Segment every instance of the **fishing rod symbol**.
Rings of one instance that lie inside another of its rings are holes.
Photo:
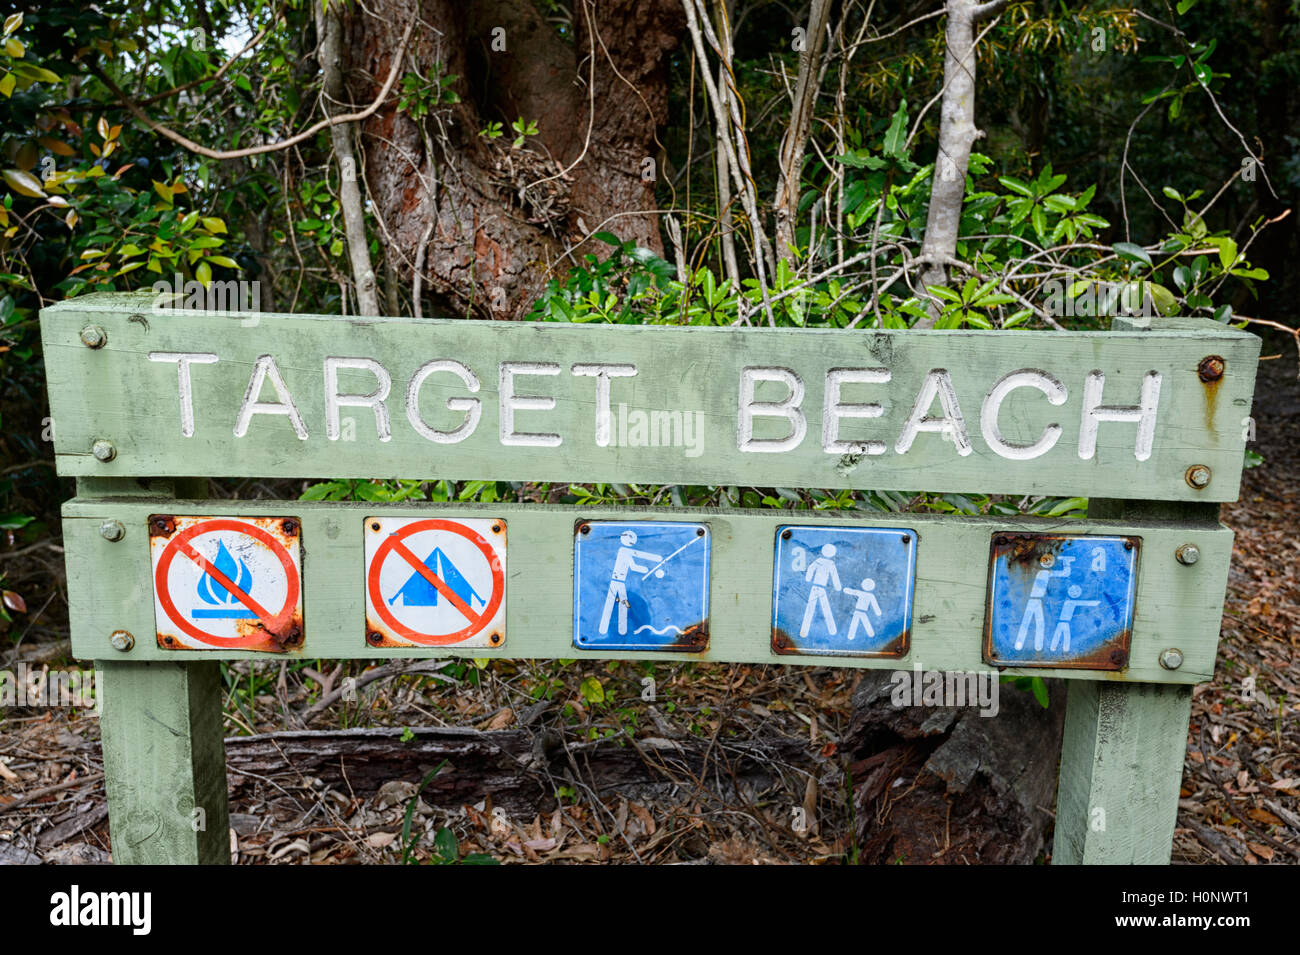
[[[671,554],[661,560],[642,575],[643,580],[647,578],[651,573],[655,574],[657,579],[663,578],[664,572],[661,568],[667,563],[691,545],[702,538],[698,536],[694,536],[684,544]]]

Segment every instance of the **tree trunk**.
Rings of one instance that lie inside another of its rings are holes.
[[[332,148],[340,173],[339,202],[343,217],[358,315],[380,316],[377,282],[370,254],[366,231],[364,207],[359,184],[358,167],[352,144],[352,125],[341,123],[330,126]],[[338,5],[328,10],[319,4],[314,7],[326,114],[332,115],[342,112],[344,89],[342,70],[341,29]]]
[[[1044,710],[1029,692],[999,684],[997,715],[983,716],[976,706],[894,706],[889,671],[869,671],[854,693],[854,716],[843,748],[857,759],[851,766],[859,861],[865,864],[1030,864],[1045,847],[1053,806],[1065,713],[1064,684],[1051,682],[1049,707]]]
[[[436,105],[417,122],[390,102],[362,125],[366,175],[374,212],[385,227],[379,230],[404,282],[411,282],[424,241],[425,284],[435,314],[513,320],[525,315],[549,278],[563,274],[574,259],[567,254],[596,231],[604,230],[662,253],[657,217],[653,211],[657,156],[656,131],[667,119],[667,54],[677,45],[683,19],[677,0],[602,0],[573,6],[572,44],[543,19],[530,0],[480,0],[469,7],[446,0],[379,0],[363,8],[348,8],[345,65],[352,101],[364,102],[375,95],[405,26],[417,9],[421,20],[402,73],[416,72],[434,83],[451,75],[459,103]],[[536,122],[538,133],[515,149],[512,122]],[[480,134],[495,121],[504,134],[494,139]]]
[[[779,181],[774,205],[776,221],[776,252],[779,259],[791,261],[796,251],[795,234],[803,160],[813,121],[820,84],[826,27],[830,15],[831,0],[812,0],[792,105],[791,116],[779,150]]]
[[[976,75],[975,24],[1003,9],[1007,0],[979,3],[968,0],[947,0],[946,49],[938,148],[932,182],[930,203],[921,254],[928,260],[921,277],[924,286],[942,286],[947,284],[946,260],[955,255],[963,206],[965,182],[972,145],[982,134],[975,126],[975,81]],[[939,314],[938,301],[931,300],[929,315],[918,322],[916,328],[932,328]]]

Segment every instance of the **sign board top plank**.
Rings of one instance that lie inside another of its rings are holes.
[[[703,653],[653,652],[653,660],[692,660],[985,672],[982,642],[991,540],[995,533],[1062,532],[1140,536],[1142,553],[1128,666],[1119,672],[1053,669],[1004,670],[1041,676],[1128,682],[1192,683],[1208,679],[1213,672],[1233,532],[1216,523],[1176,527],[1165,522],[966,518],[933,515],[647,508],[585,508],[550,505],[388,505],[318,502],[230,502],[77,498],[64,505],[64,520],[74,655],[82,659],[174,660],[178,656],[143,638],[154,630],[146,521],[164,507],[177,514],[295,517],[299,522],[309,572],[304,576],[304,642],[288,654],[311,658],[366,658],[472,656],[518,659],[647,659],[647,652],[574,648],[574,527],[581,521],[680,521],[706,524],[710,540],[709,642]],[[511,569],[505,596],[507,639],[501,648],[385,647],[367,645],[363,594],[366,518],[503,518],[509,525]],[[774,653],[771,640],[775,542],[779,528],[788,525],[906,527],[917,535],[915,582],[910,641],[906,655],[898,659]],[[135,634],[135,650],[121,655],[110,648],[109,637],[116,628]],[[186,658],[266,658],[246,650],[184,652]],[[120,520],[128,530],[119,542],[105,541],[98,530],[106,519]],[[1192,567],[1178,563],[1174,551],[1189,540],[1198,546],[1201,558]],[[1182,651],[1185,662],[1174,672],[1160,667],[1159,655],[1172,646]]]
[[[1233,501],[1238,492],[1260,340],[1236,329],[1195,318],[1159,319],[1151,330],[1105,332],[865,331],[522,323],[154,310],[151,297],[105,293],[61,303],[41,312],[58,472],[74,476],[378,477],[715,484],[1128,497],[1181,501]],[[103,327],[108,343],[92,350],[79,337],[88,323]],[[1222,375],[1203,381],[1203,361],[1222,358]],[[1190,485],[1187,470],[1200,465],[1210,477],[1204,488]],[[112,443],[113,458],[105,462],[91,452],[97,441]]]

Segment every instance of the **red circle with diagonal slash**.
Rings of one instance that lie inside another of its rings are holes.
[[[382,621],[397,634],[415,643],[440,646],[458,643],[475,635],[493,620],[501,604],[504,592],[504,577],[499,560],[491,546],[481,535],[456,522],[438,519],[429,519],[412,523],[388,535],[376,550],[367,575],[370,602]],[[380,572],[386,559],[395,552],[409,563],[445,597],[456,606],[454,598],[434,581],[439,579],[417,558],[412,558],[402,541],[411,535],[429,530],[450,532],[465,538],[479,550],[487,560],[492,574],[492,598],[477,619],[457,605],[458,611],[472,621],[461,630],[445,634],[425,634],[404,625],[390,612],[383,598],[379,583]]]
[[[244,637],[224,638],[200,629],[186,621],[173,602],[168,587],[168,573],[173,559],[179,554],[185,555],[182,548],[188,546],[191,539],[202,534],[217,531],[229,531],[246,535],[266,545],[280,561],[287,575],[286,603],[274,617],[262,615],[266,612],[238,588],[221,583],[240,603],[257,614],[264,627],[271,632],[278,630],[290,617],[297,605],[300,588],[299,575],[288,550],[272,535],[257,526],[231,519],[215,519],[196,524],[178,534],[169,541],[159,558],[155,576],[155,589],[158,599],[169,619],[188,635],[210,646],[221,647],[243,647],[260,645],[266,641],[266,634],[252,634]],[[210,574],[213,568],[199,566]]]

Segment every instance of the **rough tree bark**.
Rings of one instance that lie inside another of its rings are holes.
[[[955,255],[963,204],[966,173],[973,144],[982,134],[975,125],[975,84],[976,74],[975,25],[1005,8],[1006,0],[977,3],[972,0],[947,0],[946,49],[938,147],[927,220],[921,254],[927,261],[921,276],[924,286],[942,286],[947,284],[947,260]],[[931,328],[938,316],[938,303],[932,300],[929,315],[918,322],[916,328]]]
[[[572,43],[544,21],[531,0],[478,0],[469,7],[447,0],[379,0],[346,13],[345,73],[354,103],[372,98],[405,26],[417,12],[421,23],[404,68],[433,79],[452,75],[460,103],[441,106],[419,126],[392,101],[362,125],[366,179],[375,214],[383,221],[387,251],[408,283],[424,243],[424,284],[432,299],[432,314],[508,319],[524,316],[548,279],[568,268],[566,253],[596,230],[605,230],[662,253],[654,204],[657,158],[656,131],[667,120],[667,55],[677,44],[684,23],[678,0],[583,0],[573,6]],[[539,132],[522,149],[512,149],[512,121],[536,121]],[[506,135],[493,140],[479,135],[492,122],[501,123]]]

